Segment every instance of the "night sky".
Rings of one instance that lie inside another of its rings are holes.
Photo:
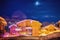
[[[55,22],[57,21],[60,20],[60,0],[0,0],[0,16],[6,17],[5,16],[12,17],[13,14],[14,14],[16,11],[19,16],[20,14],[18,14],[20,11],[21,15],[23,15],[23,16],[26,15],[27,18],[29,18],[29,19],[34,19],[35,20],[41,21],[44,22],[44,21],[52,22],[52,21]],[[23,12],[21,13],[21,12]],[[23,14],[22,14],[23,13]],[[21,17],[21,16],[20,16]]]

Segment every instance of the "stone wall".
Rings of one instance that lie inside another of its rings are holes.
[[[31,37],[33,36],[29,37],[14,37],[4,38],[0,38],[0,40],[60,40],[60,33],[55,33],[42,37]]]

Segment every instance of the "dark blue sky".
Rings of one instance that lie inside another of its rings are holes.
[[[41,21],[51,21],[49,22],[54,21],[60,20],[60,0],[5,0],[0,0],[0,4],[1,10],[0,8],[1,12],[0,10],[0,16],[6,16],[11,17],[14,12],[17,11],[21,11],[29,18]],[[41,4],[38,5],[35,5],[35,2],[37,1]]]

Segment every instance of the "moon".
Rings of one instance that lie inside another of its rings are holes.
[[[36,6],[40,5],[40,3],[41,2],[37,1],[35,3]]]

